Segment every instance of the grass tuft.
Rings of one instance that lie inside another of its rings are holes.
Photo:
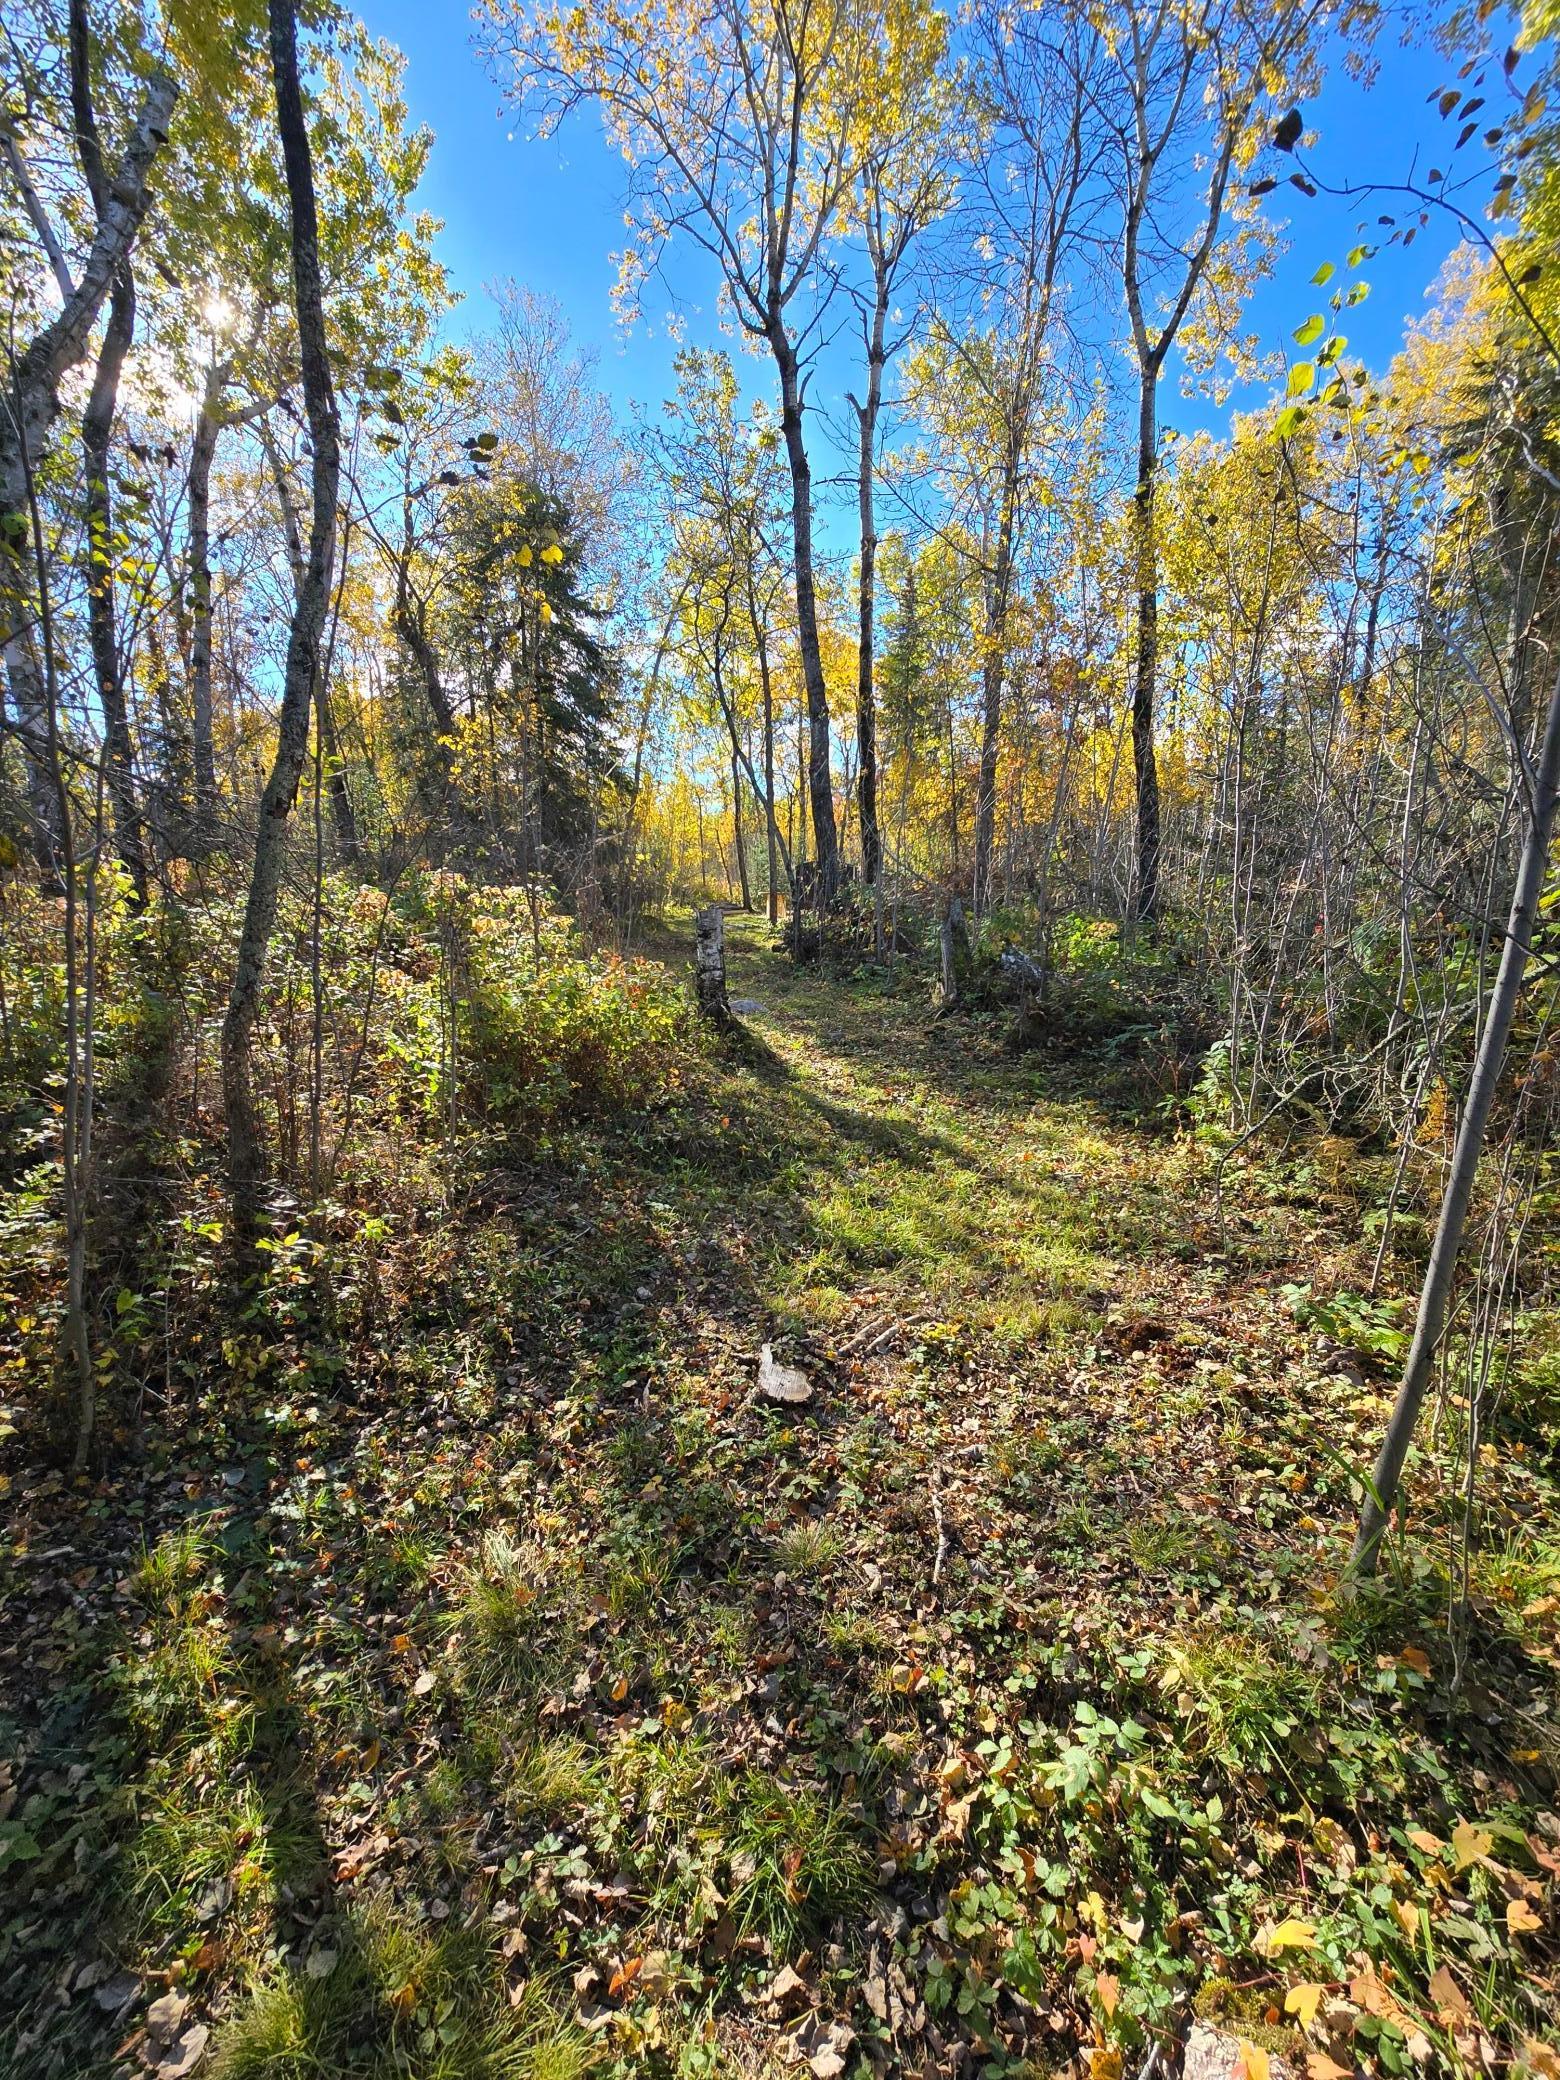
[[[511,2004],[495,1958],[470,1930],[432,1937],[377,1908],[343,1922],[332,1935],[334,1962],[325,1974],[289,1969],[260,1980],[224,2029],[213,2080],[373,2080],[553,2080],[580,2080],[593,2062],[593,2046],[535,1982]]]

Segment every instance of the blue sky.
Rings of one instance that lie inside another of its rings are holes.
[[[449,323],[456,336],[487,322],[485,284],[509,276],[559,299],[578,338],[598,351],[600,384],[625,414],[634,403],[653,410],[671,389],[674,347],[649,288],[644,319],[625,335],[612,311],[613,253],[623,242],[621,166],[588,112],[572,119],[557,140],[538,142],[509,113],[472,44],[470,23],[458,0],[365,0],[364,16],[372,30],[397,44],[408,57],[406,86],[412,118],[432,127],[437,140],[419,202],[445,221],[439,251],[465,301]],[[1402,179],[1418,157],[1422,171],[1450,141],[1428,97],[1450,81],[1442,60],[1422,39],[1399,40],[1430,15],[1411,5],[1380,35],[1375,83],[1363,87],[1333,63],[1322,93],[1304,110],[1308,128],[1318,134],[1308,161],[1320,179],[1337,182]],[[1303,197],[1281,189],[1268,206],[1290,197],[1287,250],[1251,302],[1248,323],[1266,346],[1292,348],[1288,336],[1322,300],[1310,279],[1325,260],[1341,266],[1363,216],[1373,228],[1379,205]],[[1391,356],[1457,236],[1453,226],[1435,217],[1409,251],[1384,247],[1369,264],[1370,299],[1347,314],[1350,349],[1378,368]],[[717,343],[713,280],[691,269],[677,281],[692,342]],[[1167,383],[1162,419],[1183,430],[1226,427],[1231,407],[1183,399]],[[769,381],[765,364],[753,365],[754,388]],[[1490,90],[1490,120],[1498,116],[1499,81]],[[830,406],[826,370],[818,401]]]

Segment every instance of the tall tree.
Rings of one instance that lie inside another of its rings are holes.
[[[953,510],[950,539],[976,545],[982,586],[980,763],[976,797],[972,895],[978,910],[991,902],[998,776],[1011,613],[1034,464],[1058,365],[1053,332],[1070,267],[1092,225],[1104,136],[1096,116],[1103,48],[1095,28],[1072,9],[1013,17],[1011,10],[995,3],[972,15],[982,124],[972,140],[964,203],[968,248],[944,268],[940,311],[913,380],[917,398],[939,441],[931,463]]]
[[[288,822],[304,770],[332,568],[340,473],[340,428],[327,343],[312,157],[300,85],[294,0],[268,0],[270,58],[289,203],[293,283],[305,402],[313,450],[308,558],[291,615],[276,752],[261,802],[250,883],[222,1037],[222,1080],[229,1139],[229,1165],[236,1212],[245,1225],[253,1221],[264,1161],[253,1095],[250,1048],[278,902]]]
[[[1156,505],[1159,476],[1158,385],[1199,292],[1209,285],[1236,170],[1254,159],[1268,98],[1299,86],[1319,26],[1333,0],[1303,0],[1303,5],[1254,6],[1237,0],[1109,0],[1107,45],[1114,58],[1112,110],[1121,223],[1120,268],[1137,376],[1134,509],[1136,618],[1132,679],[1132,733],[1136,796],[1136,842],[1132,908],[1139,921],[1153,920],[1159,905],[1161,832],[1156,736],[1159,652]]]
[[[849,399],[856,416],[859,540],[857,723],[857,789],[864,881],[875,884],[881,864],[874,672],[875,571],[877,547],[875,485],[886,366],[911,338],[915,321],[890,320],[921,237],[951,205],[955,91],[945,76],[947,33],[945,19],[920,0],[890,0],[879,44],[870,54],[862,110],[865,127],[853,211],[868,261],[869,285],[857,293],[866,374],[862,397]]]
[[[808,711],[808,786],[822,899],[833,901],[841,873],[833,790],[828,694],[820,640],[814,555],[812,476],[804,425],[811,358],[827,298],[820,286],[819,260],[855,182],[860,92],[875,26],[872,0],[709,0],[692,11],[672,0],[626,10],[585,10],[540,0],[485,0],[481,12],[489,51],[550,128],[585,100],[595,100],[629,168],[631,218],[638,240],[625,261],[624,292],[631,298],[672,234],[684,233],[715,262],[736,323],[771,353],[779,385],[781,426],[792,480],[792,526],[798,635]]]

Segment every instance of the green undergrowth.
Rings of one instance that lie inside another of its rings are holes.
[[[258,1288],[233,1289],[216,1178],[192,1158],[105,1373],[112,1461],[79,1484],[10,1450],[6,1754],[0,1786],[0,2011],[17,2080],[152,2068],[172,2054],[153,2016],[208,2033],[203,2070],[236,2075],[739,2075],[838,2056],[848,2080],[901,2071],[1128,2073],[1199,2012],[1313,2072],[1553,2071],[1559,1549],[1540,1381],[1509,1449],[1484,1442],[1466,1578],[1452,1536],[1465,1514],[1451,1409],[1411,1463],[1407,1530],[1374,1592],[1337,1594],[1363,1464],[1381,1429],[1413,1241],[1366,1312],[1374,1240],[1350,1199],[1296,1186],[1293,1155],[1232,1161],[1215,1209],[1207,1156],[1107,1065],[1046,1050],[1015,1058],[981,1018],[934,1020],[924,973],[792,968],[736,922],[733,988],[763,1006],[713,1051],[667,1035],[656,1098],[408,1142],[394,1168],[274,1227]],[[754,1391],[763,1343],[808,1376],[810,1400],[772,1406]]]

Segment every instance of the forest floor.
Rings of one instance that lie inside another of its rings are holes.
[[[1554,2074],[1558,1540],[1548,1439],[1520,1436],[1482,1469],[1483,1555],[1450,1628],[1436,1446],[1422,1460],[1417,1561],[1377,1596],[1337,1598],[1356,1492],[1391,1392],[1379,1308],[1301,1323],[1295,1297],[1366,1290],[1380,1176],[1347,1147],[1234,1156],[1217,1193],[1212,1155],[1147,1106],[1128,1049],[1050,1047],[1015,1058],[980,1020],[932,1018],[925,981],[795,968],[737,921],[731,991],[760,1005],[650,1114],[569,1128],[524,1154],[472,1143],[439,1174],[401,1158],[371,1222],[340,1217],[334,1242],[279,1238],[263,1303],[226,1322],[194,1273],[164,1387],[92,1484],[10,1460],[3,1655],[14,1759],[0,1766],[0,1999],[12,2073],[569,2074],[1132,2074],[1198,2010],[1240,2035],[1252,2080],[1281,2052],[1313,2075],[1519,2065]],[[762,1345],[810,1381],[805,1404],[774,1406],[756,1391]]]

